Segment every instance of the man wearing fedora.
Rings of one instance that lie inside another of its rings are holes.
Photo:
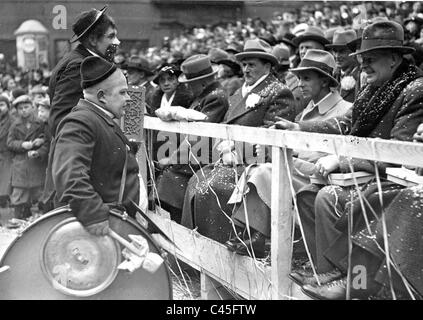
[[[52,71],[51,79],[49,85],[49,91],[51,103],[51,112],[49,121],[49,125],[51,129],[52,136],[55,136],[57,126],[62,118],[74,107],[82,96],[81,80],[80,75],[80,66],[84,58],[92,55],[99,56],[112,61],[115,53],[120,42],[117,37],[117,32],[115,22],[110,16],[106,14],[107,6],[100,10],[93,9],[80,13],[72,27],[74,34],[70,41],[72,43],[78,41],[80,42],[76,48],[63,57]]]
[[[335,76],[340,84],[340,88],[339,88],[341,96],[347,101],[354,102],[360,88],[360,68],[355,56],[349,56],[352,52],[349,48],[347,44],[356,40],[357,36],[355,30],[346,30],[339,28],[335,30],[332,44],[327,44],[326,48],[331,51],[337,64],[337,70]]]
[[[413,52],[412,48],[404,46],[404,31],[400,24],[390,21],[378,21],[367,26],[363,31],[361,45],[354,53],[367,77],[367,84],[360,92],[350,112],[343,117],[322,122],[300,123],[298,129],[305,131],[318,131],[323,133],[348,134],[353,136],[411,141],[418,126],[423,120],[423,72],[404,59],[404,55]],[[332,172],[341,172],[345,173],[361,171],[373,173],[377,170],[382,177],[380,183],[382,194],[378,193],[379,188],[377,182],[363,186],[360,199],[352,187],[307,185],[297,193],[297,203],[306,241],[318,273],[316,277],[311,273],[295,272],[291,274],[293,280],[303,285],[303,291],[310,296],[320,299],[346,299],[346,275],[348,268],[348,244],[351,239],[348,235],[348,216],[353,215],[353,232],[357,232],[366,226],[364,214],[371,212],[380,213],[379,197],[385,198],[384,203],[389,202],[393,189],[398,188],[397,185],[383,178],[386,167],[390,164],[361,159],[351,159],[342,156],[330,155],[319,159],[316,164],[316,171],[325,177]],[[351,297],[359,296],[361,290],[351,287]],[[361,205],[361,198],[365,198],[368,204],[363,209]],[[371,215],[367,219],[371,220],[375,217]],[[375,275],[367,274],[368,279]],[[320,285],[316,285],[319,278]]]
[[[156,86],[151,83],[150,79],[154,74],[151,69],[149,61],[144,57],[133,55],[128,60],[122,67],[127,73],[127,78],[129,86],[129,91],[137,90],[145,86],[145,94],[146,110],[150,115],[154,115],[154,111],[152,110],[151,105],[152,96],[156,87]]]
[[[179,82],[186,84],[193,94],[194,98],[190,106],[191,109],[204,113],[207,117],[205,121],[217,123],[222,121],[228,108],[228,102],[226,94],[221,85],[216,79],[216,75],[218,71],[218,66],[212,66],[209,56],[202,54],[197,54],[186,59],[181,65],[182,74],[178,78]],[[179,222],[181,217],[185,193],[189,179],[201,167],[185,152],[189,149],[189,145],[193,146],[198,142],[196,137],[190,137],[189,143],[186,139],[182,142],[178,149],[173,152],[169,158],[161,160],[162,165],[166,166],[160,179],[157,184],[157,191],[162,207],[169,211],[173,220]],[[208,148],[210,157],[212,143],[207,139],[210,148]],[[207,164],[212,160],[207,156],[206,163],[201,163],[201,165]]]
[[[127,81],[121,70],[114,64],[102,58],[90,55],[81,62],[81,86],[83,90],[84,97],[80,99],[74,109],[61,122],[55,142],[52,149],[53,159],[52,169],[54,186],[56,190],[55,206],[69,204],[73,214],[90,233],[97,235],[105,235],[108,231],[108,224],[109,210],[111,206],[119,208],[124,207],[131,216],[135,213],[130,201],[138,203],[140,186],[138,174],[139,170],[137,161],[128,141],[117,123],[122,116],[124,107],[129,100]]]
[[[316,49],[323,50],[325,49],[325,45],[331,43],[325,37],[323,32],[320,28],[313,26],[308,26],[304,31],[294,38],[293,38],[292,42],[298,47],[299,61],[301,61],[309,49]],[[298,80],[292,73],[288,73],[286,78],[287,84],[290,89],[293,93],[296,101],[296,114],[299,114],[305,107],[309,103],[310,99],[304,99],[298,87]]]

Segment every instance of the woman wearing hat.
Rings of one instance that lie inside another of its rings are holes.
[[[299,86],[305,98],[311,99],[306,108],[296,118],[297,122],[323,121],[345,115],[350,109],[352,104],[344,100],[336,89],[338,82],[333,76],[336,65],[333,57],[329,52],[311,49],[306,54],[298,67],[290,70],[299,78]],[[249,169],[248,177],[243,175],[229,203],[237,203],[238,207],[232,217],[236,224],[241,227],[239,231],[244,232],[247,219],[245,212],[247,213],[252,239],[247,241],[254,248],[256,256],[265,254],[265,240],[270,238],[270,200],[272,174],[271,163],[265,163]],[[297,151],[297,156],[294,160],[293,186],[296,191],[310,183],[309,177],[313,172],[315,162],[325,154],[318,152]],[[225,243],[229,249],[239,254],[248,255],[248,251],[238,237],[234,237]],[[296,125],[295,123],[284,120],[286,124]],[[241,202],[245,196],[246,206]],[[244,194],[248,184],[249,191]]]
[[[182,72],[175,65],[165,64],[160,67],[153,81],[158,87],[152,95],[151,104],[151,111],[154,116],[154,112],[160,108],[168,108],[174,106],[180,106],[185,108],[189,108],[193,100],[193,93],[187,88],[185,84],[178,81],[178,78]],[[157,156],[157,150],[166,142],[169,146],[170,141],[175,141],[177,142],[173,147],[168,146],[170,150],[175,150],[179,144],[180,136],[174,133],[161,131],[159,132],[155,131],[153,134],[153,160],[158,161]],[[175,139],[169,139],[170,135],[174,135]]]
[[[377,21],[364,28],[360,48],[354,53],[367,77],[367,85],[360,91],[351,111],[346,116],[320,123],[300,123],[295,129],[306,131],[317,131],[328,133],[339,133],[362,137],[411,141],[419,124],[423,122],[423,72],[403,58],[405,54],[412,52],[412,48],[404,46],[404,32],[402,26],[393,21]],[[303,291],[315,297],[338,299],[345,299],[346,287],[346,265],[349,241],[347,223],[342,224],[352,206],[355,224],[354,233],[365,226],[360,199],[351,187],[325,187],[309,184],[297,193],[297,203],[304,230],[304,236],[320,277],[320,286],[311,274],[307,275],[296,273],[291,276],[299,283],[304,283]],[[316,164],[316,171],[325,177],[332,172],[366,171],[374,174],[376,169],[383,178],[387,163],[329,155],[318,160]],[[389,197],[391,190],[399,186],[381,178],[382,197]],[[377,199],[378,187],[376,183],[370,183],[363,187],[370,200],[372,196]],[[280,128],[287,128],[281,123]],[[377,208],[372,210],[377,212]]]
[[[197,228],[198,232],[222,243],[227,240],[232,229],[230,222],[222,210],[229,216],[233,211],[233,204],[226,204],[235,187],[236,175],[240,175],[244,171],[246,163],[251,163],[259,159],[254,158],[252,145],[236,142],[233,147],[230,143],[223,142],[216,146],[215,150],[222,154],[218,165],[210,165],[204,168],[190,179],[185,197],[181,224],[190,228]],[[261,39],[246,40],[243,52],[236,55],[237,60],[242,63],[245,81],[242,87],[235,92],[229,99],[230,106],[225,116],[224,123],[229,124],[253,127],[267,126],[277,120],[277,116],[292,120],[294,119],[294,102],[292,94],[287,87],[277,80],[272,73],[272,67],[278,62],[275,56],[271,53],[272,49],[270,45]],[[238,154],[237,162],[242,164],[234,166],[232,155],[232,149]]]

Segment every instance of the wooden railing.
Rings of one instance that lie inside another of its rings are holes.
[[[222,244],[202,236],[195,231],[186,228],[156,213],[149,212],[149,216],[172,238],[180,249],[175,248],[160,237],[156,237],[163,247],[183,261],[202,272],[202,290],[206,293],[209,286],[216,288],[221,284],[248,299],[287,299],[298,296],[292,289],[292,284],[288,277],[291,267],[292,246],[291,239],[293,218],[291,202],[292,196],[288,176],[291,169],[291,150],[319,151],[339,155],[391,163],[423,167],[423,143],[405,142],[347,136],[299,132],[200,122],[164,122],[157,118],[144,117],[144,129],[156,130],[231,140],[270,146],[272,151],[271,233],[271,267],[265,266],[250,258],[237,255],[228,251]]]

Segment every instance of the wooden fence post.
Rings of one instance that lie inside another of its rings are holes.
[[[287,158],[289,166],[289,172],[286,163],[283,148],[276,147],[272,147],[272,180],[271,203],[271,267],[272,299],[288,299],[291,294],[291,280],[287,277],[291,269],[292,241],[291,237],[292,229],[292,201],[291,190],[288,178],[288,174],[292,174],[292,149],[286,149]]]

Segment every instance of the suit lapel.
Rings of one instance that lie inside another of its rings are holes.
[[[239,95],[241,98],[238,103],[239,104],[236,104],[228,118],[224,123],[230,123],[238,119],[246,114],[251,112],[255,110],[259,107],[260,103],[258,103],[255,107],[251,108],[246,108],[245,104],[249,94],[259,94],[259,92],[263,90],[271,81],[272,80],[270,75],[267,77],[256,87],[248,94],[243,98],[242,99],[241,89],[242,88],[238,89]]]

